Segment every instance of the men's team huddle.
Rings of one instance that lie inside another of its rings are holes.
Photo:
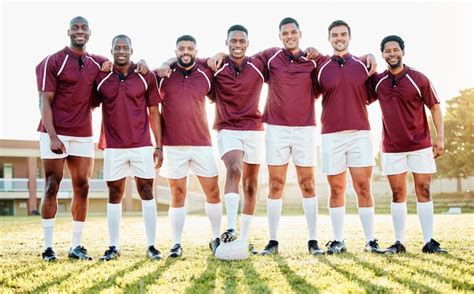
[[[345,253],[344,230],[346,175],[348,169],[357,196],[358,212],[365,236],[364,251],[382,254],[405,253],[405,230],[407,215],[407,172],[412,171],[417,201],[417,211],[423,235],[423,253],[447,253],[433,237],[433,204],[430,194],[431,175],[436,172],[435,158],[442,155],[444,147],[443,120],[436,92],[426,76],[402,62],[405,44],[400,37],[391,34],[381,41],[381,53],[389,68],[382,73],[376,73],[375,57],[370,54],[360,57],[352,56],[348,50],[351,33],[349,25],[340,19],[332,22],[328,29],[328,39],[333,48],[333,55],[323,55],[313,48],[301,50],[298,43],[302,35],[297,20],[287,17],[279,23],[279,36],[284,48],[271,48],[250,56],[245,55],[248,44],[248,31],[244,26],[234,25],[228,29],[226,43],[230,51],[204,59],[196,58],[196,40],[188,34],[176,40],[176,56],[152,72],[143,60],[134,64],[130,58],[133,52],[131,38],[119,34],[112,41],[113,63],[103,57],[87,53],[85,47],[90,35],[88,20],[77,16],[69,24],[70,46],[46,57],[36,68],[42,120],[39,125],[41,154],[45,176],[45,188],[41,209],[45,248],[42,257],[46,262],[59,259],[53,249],[53,236],[59,186],[63,176],[64,164],[68,167],[73,185],[72,216],[72,241],[68,256],[73,259],[92,260],[81,243],[88,206],[87,198],[93,163],[92,109],[102,107],[102,124],[99,147],[104,150],[103,174],[109,190],[107,209],[109,247],[98,260],[107,261],[120,257],[120,225],[126,177],[133,174],[141,201],[147,242],[147,257],[153,260],[163,259],[163,254],[155,247],[157,210],[152,188],[156,168],[168,182],[171,193],[171,201],[168,213],[172,243],[168,256],[174,258],[183,255],[181,238],[186,217],[185,200],[189,172],[197,176],[206,198],[205,212],[210,222],[212,236],[208,247],[217,258],[231,260],[247,258],[251,254],[269,255],[278,253],[278,230],[282,209],[282,199],[290,157],[295,165],[308,231],[308,252],[313,255]],[[371,190],[372,169],[375,164],[367,107],[377,99],[381,107],[383,123],[382,164],[393,194],[391,208],[396,242],[382,250],[374,234],[374,205]],[[321,132],[322,171],[326,174],[330,189],[329,208],[333,237],[323,251],[317,241],[318,200],[315,191],[315,100],[322,95]],[[256,206],[259,166],[265,162],[269,167],[269,193],[267,199],[269,242],[260,252],[248,244],[248,235]],[[205,106],[206,96],[215,103],[219,154],[226,167],[224,195],[228,229],[221,233],[222,205],[218,183],[218,171],[212,148]],[[432,145],[424,105],[429,109],[437,133]],[[268,94],[263,114],[259,110],[260,93],[264,83],[268,84]],[[241,182],[243,198],[238,235],[237,224]]]

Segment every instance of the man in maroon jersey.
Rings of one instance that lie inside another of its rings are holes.
[[[375,76],[372,81],[373,91],[381,106],[383,122],[382,153],[383,169],[389,181],[393,195],[391,206],[392,217],[396,241],[385,252],[393,254],[406,252],[404,244],[407,209],[407,185],[406,180],[408,171],[412,171],[417,199],[417,211],[423,234],[424,240],[423,253],[447,253],[433,237],[433,204],[430,194],[430,186],[432,174],[436,172],[435,159],[441,156],[444,150],[444,131],[443,120],[438,97],[429,79],[423,74],[418,71],[403,64],[403,59],[405,46],[403,40],[398,36],[392,35],[384,38],[381,43],[382,56],[388,64],[388,69],[382,73]],[[436,137],[433,144],[431,144],[429,128],[424,106],[429,108],[436,130]]]
[[[374,237],[373,223],[374,215],[373,199],[371,193],[371,178],[373,165],[375,164],[366,104],[369,96],[368,87],[369,72],[364,61],[351,55],[348,50],[351,34],[349,25],[340,19],[331,23],[328,29],[328,39],[333,49],[333,56],[324,58],[318,65],[315,76],[316,91],[322,93],[322,113],[321,117],[322,129],[321,147],[322,155],[322,171],[326,174],[330,189],[329,209],[331,218],[334,240],[328,243],[328,254],[340,253],[346,251],[343,234],[345,210],[346,171],[349,167],[354,189],[357,195],[359,216],[362,224],[366,241],[365,251],[372,252],[379,252],[377,241]]]
[[[195,63],[196,51],[196,40],[191,36],[185,35],[178,38],[176,42],[176,50],[177,64],[173,66],[169,78],[159,78],[159,90],[162,101],[162,118],[164,162],[159,174],[167,178],[171,192],[171,202],[169,210],[173,245],[169,253],[169,257],[178,257],[182,255],[181,237],[184,225],[186,211],[184,206],[186,196],[187,178],[189,169],[196,175],[206,196],[205,210],[211,224],[212,232],[212,239],[209,245],[213,254],[220,243],[219,237],[222,213],[222,205],[219,194],[217,165],[214,158],[205,108],[205,99],[212,87],[212,72],[202,66]]]
[[[161,100],[159,96],[156,77],[153,73],[149,72],[145,75],[135,72],[136,64],[131,62],[130,57],[133,52],[130,38],[125,35],[119,35],[113,38],[111,52],[114,58],[114,64],[112,72],[101,72],[96,80],[99,101],[102,105],[102,128],[100,148],[104,149],[104,178],[109,189],[109,200],[107,206],[107,212],[110,246],[99,260],[108,261],[120,256],[119,236],[122,207],[121,203],[125,188],[126,178],[130,173],[134,176],[141,202],[147,240],[148,244],[147,257],[153,260],[158,260],[162,258],[161,253],[155,248],[156,224],[156,202],[153,196],[153,181],[155,177],[155,167],[159,168],[162,162],[161,125],[158,104]],[[150,127],[156,143],[156,148],[153,147],[150,135]]]

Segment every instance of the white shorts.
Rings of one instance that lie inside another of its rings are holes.
[[[225,130],[225,129],[218,132],[217,136],[218,142],[219,155],[221,158],[230,151],[235,150],[240,150],[244,152],[244,156],[243,161],[250,164],[261,164],[263,160],[262,156],[262,152],[264,141],[264,131],[249,131],[229,130]]]
[[[360,131],[347,131],[324,134],[322,134],[321,139],[322,167],[322,172],[328,175],[335,175],[344,171],[349,167],[367,167],[375,165],[374,153],[372,143],[371,135],[370,131],[362,130]]]
[[[267,125],[265,140],[266,146],[266,160],[268,165],[281,165],[289,163],[290,155],[292,156],[293,162],[296,166],[307,167],[311,167],[316,165],[315,126],[293,127],[273,125]]]
[[[163,154],[164,158],[162,166],[160,169],[160,175],[165,178],[174,179],[180,179],[188,176],[190,168],[192,174],[204,177],[214,177],[218,175],[217,167],[212,147],[208,146],[163,146]]]
[[[41,159],[60,159],[65,158],[70,155],[74,156],[94,158],[94,148],[93,137],[79,137],[58,135],[58,137],[63,143],[67,152],[62,154],[57,154],[52,152],[50,146],[51,141],[47,133],[40,132],[40,155]]]
[[[431,174],[436,173],[436,167],[435,160],[433,157],[432,147],[427,148],[409,152],[392,153],[388,153],[382,152],[382,157],[383,173],[386,175],[392,175],[404,173],[410,171],[414,173],[425,174]]]
[[[104,151],[104,159],[103,176],[105,181],[113,181],[125,178],[130,175],[144,179],[154,179],[156,175],[154,165],[153,152],[154,150],[152,146],[144,146],[146,147],[128,148],[106,148]]]

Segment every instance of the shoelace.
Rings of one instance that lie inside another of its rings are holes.
[[[44,254],[49,256],[50,255],[54,255],[54,252],[52,248],[47,248],[45,252],[46,253]]]
[[[148,249],[154,254],[159,254],[159,251],[154,247],[152,246]]]
[[[84,253],[85,255],[87,253],[87,249],[86,249],[82,246],[79,247],[80,252]]]
[[[103,255],[109,255],[116,252],[116,249],[112,247],[108,247],[110,248],[104,252],[106,253]]]
[[[338,241],[334,240],[333,241],[329,241],[324,245],[329,248],[334,246],[340,242]]]

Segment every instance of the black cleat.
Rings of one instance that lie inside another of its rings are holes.
[[[117,259],[121,255],[119,250],[114,246],[109,246],[109,249],[104,252],[104,255],[99,258],[99,261],[109,261],[115,259]]]
[[[339,241],[333,240],[335,241],[330,241],[327,243],[326,244],[327,249],[326,254],[330,255],[335,254],[339,254],[347,251],[344,241]]]
[[[385,253],[385,251],[380,249],[377,238],[373,240],[366,243],[364,250],[365,252],[381,254]]]
[[[49,247],[42,253],[42,257],[44,261],[49,262],[53,262],[58,260],[58,256],[57,258],[56,254],[51,247]]]
[[[448,252],[447,250],[440,247],[440,243],[433,239],[430,240],[430,241],[423,246],[422,251],[424,253],[432,253],[443,254],[447,254]]]
[[[92,260],[92,257],[88,255],[87,254],[87,249],[86,249],[82,246],[78,246],[74,248],[69,249],[68,257],[71,259],[84,260]]]
[[[235,230],[230,228],[229,228],[222,234],[220,238],[222,241],[222,242],[226,243],[234,241],[237,239],[237,234]]]
[[[394,242],[391,246],[384,250],[383,249],[383,253],[388,254],[399,254],[407,252],[405,246],[399,241]]]
[[[259,255],[267,255],[278,254],[278,241],[274,240],[270,240],[269,242],[262,251],[259,252]]]
[[[308,250],[311,255],[320,255],[324,254],[324,251],[320,249],[319,245],[318,244],[317,240],[309,240],[308,243]]]
[[[211,239],[210,244],[209,242],[209,247],[213,255],[215,254],[216,250],[220,244],[221,242],[222,241],[218,238],[214,238],[216,239]]]
[[[257,255],[259,252],[258,251],[253,244],[249,244],[249,248],[248,246],[249,252],[253,255]]]
[[[171,248],[169,253],[169,257],[174,258],[180,257],[181,256],[183,251],[181,245],[178,243]]]
[[[149,246],[148,250],[147,251],[147,257],[151,260],[161,260],[163,257],[160,251],[153,246]]]

